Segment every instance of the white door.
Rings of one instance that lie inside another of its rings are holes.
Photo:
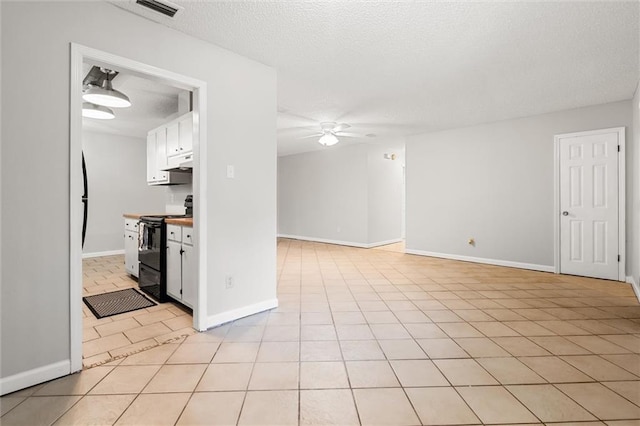
[[[620,279],[619,272],[620,251],[619,246],[619,163],[618,159],[621,134],[618,129],[578,133],[558,136],[559,162],[559,201],[560,273],[616,280]]]

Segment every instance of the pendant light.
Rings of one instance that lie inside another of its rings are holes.
[[[82,109],[82,116],[84,117],[98,119],[114,119],[115,115],[113,111],[109,108],[99,105],[94,104],[89,102],[83,102]]]
[[[101,69],[106,75],[106,76],[102,83],[102,86],[90,86],[83,94],[83,100],[98,105],[114,108],[122,108],[131,106],[131,103],[128,97],[123,93],[117,90],[113,89],[110,77],[114,72],[112,70],[101,68]]]
[[[332,133],[328,132],[329,133],[325,133],[323,136],[322,135],[318,141],[321,145],[326,146],[331,146],[337,144],[339,141],[337,137]]]

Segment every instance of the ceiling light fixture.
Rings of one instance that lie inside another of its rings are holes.
[[[88,102],[83,102],[82,109],[82,116],[84,117],[98,119],[111,119],[115,118],[115,114],[111,109],[104,106],[98,105]]]
[[[331,146],[336,144],[339,142],[338,138],[332,133],[328,132],[323,135],[322,135],[318,141],[321,145],[326,146]]]
[[[83,94],[83,100],[95,104],[113,108],[122,108],[131,106],[131,103],[128,97],[123,93],[117,90],[113,89],[112,84],[109,76],[115,72],[111,70],[102,68],[101,69],[106,75],[101,86],[90,85],[88,89]]]

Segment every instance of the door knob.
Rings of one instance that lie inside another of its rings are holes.
[[[563,211],[562,214],[564,216],[568,216],[569,214],[569,212],[567,211]]]

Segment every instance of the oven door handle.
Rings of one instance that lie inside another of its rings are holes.
[[[154,222],[144,222],[145,227],[152,228],[161,228],[162,225]]]

